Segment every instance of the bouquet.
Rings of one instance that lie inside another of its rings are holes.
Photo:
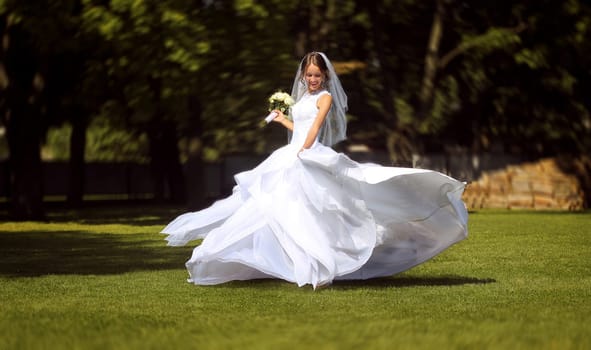
[[[289,109],[295,102],[289,94],[284,92],[278,91],[271,95],[269,99],[269,107],[268,109],[271,113],[264,119],[267,124],[273,120],[277,115],[273,110],[279,110],[287,116],[289,115]]]

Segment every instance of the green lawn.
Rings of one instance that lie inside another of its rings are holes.
[[[191,247],[169,248],[158,231],[179,212],[172,208],[141,208],[89,209],[79,212],[51,211],[48,223],[0,223],[0,349],[286,349],[291,348],[318,349],[591,349],[591,213],[576,213],[482,211],[470,214],[470,237],[432,260],[409,271],[391,278],[338,283],[317,291],[278,280],[235,282],[217,286],[195,286],[187,283],[184,262],[191,255]]]

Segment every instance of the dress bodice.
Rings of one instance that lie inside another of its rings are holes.
[[[320,96],[325,94],[329,94],[329,92],[325,90],[314,93],[310,93],[306,92],[292,107],[292,113],[294,125],[292,138],[290,143],[300,145],[304,143],[310,128],[314,122],[318,112],[317,102]],[[317,138],[314,144],[318,143],[318,138]]]

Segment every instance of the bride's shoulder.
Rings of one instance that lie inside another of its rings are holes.
[[[319,97],[326,94],[331,95],[329,91],[327,90],[319,90],[317,91],[309,93],[311,92],[306,93],[312,97]]]
[[[323,98],[327,98],[327,96],[331,98],[332,98],[332,96],[329,91],[325,90],[321,90],[316,93],[316,100],[319,100]]]
[[[332,96],[328,91],[324,90],[324,91],[319,92],[316,100],[317,102],[316,103],[317,107],[320,107],[322,105],[326,105],[330,106],[332,103]]]
[[[323,90],[318,93],[318,99],[324,98],[328,98],[332,99],[332,96],[330,92],[326,90]]]

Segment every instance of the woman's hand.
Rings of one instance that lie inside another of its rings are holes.
[[[277,114],[273,121],[279,123],[285,127],[290,130],[293,130],[293,123],[291,120],[287,118],[283,112],[279,110],[273,110],[272,112],[276,113]]]
[[[272,120],[275,122],[282,123],[287,119],[283,112],[279,110],[273,110],[272,112],[276,113],[277,114],[275,118]]]
[[[297,157],[301,159],[300,155],[307,149],[303,147],[299,149],[297,153]]]

